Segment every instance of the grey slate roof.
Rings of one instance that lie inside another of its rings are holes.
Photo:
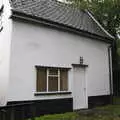
[[[111,40],[111,36],[97,24],[89,14],[85,11],[80,10],[72,7],[69,5],[64,4],[56,1],[54,0],[11,0],[11,6],[13,10],[24,14],[33,16],[47,20],[64,25],[80,30],[94,34],[105,38],[110,38]]]

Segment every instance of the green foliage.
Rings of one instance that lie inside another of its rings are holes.
[[[118,33],[119,35],[120,33],[120,0],[66,0],[70,2],[77,7],[79,7],[81,9],[85,9],[89,10],[93,13],[95,17],[102,25],[106,30],[114,36],[116,37]]]
[[[117,42],[117,49],[118,47],[117,52],[120,57],[120,39],[119,39],[115,42]]]

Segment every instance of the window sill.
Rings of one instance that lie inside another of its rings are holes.
[[[34,93],[35,96],[48,95],[63,95],[72,94],[72,92],[66,91],[61,92],[63,91],[59,92],[38,92]]]
[[[84,64],[72,64],[73,67],[79,67],[84,68],[88,67],[88,65]]]

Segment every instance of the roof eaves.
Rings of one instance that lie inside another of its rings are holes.
[[[30,15],[28,15],[19,11],[12,9],[12,13],[11,18],[16,18],[29,21],[45,25],[54,27],[55,28],[56,28],[72,32],[83,36],[89,37],[95,39],[99,39],[97,40],[103,41],[107,43],[111,43],[112,45],[113,39],[112,38],[108,38],[104,37],[94,34],[90,33],[86,31],[77,29],[60,23],[58,23],[51,21],[45,19]]]

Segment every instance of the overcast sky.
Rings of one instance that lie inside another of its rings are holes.
[[[0,0],[0,7],[1,9],[2,1],[2,0]]]
[[[0,1],[0,9],[2,4],[1,0]]]

